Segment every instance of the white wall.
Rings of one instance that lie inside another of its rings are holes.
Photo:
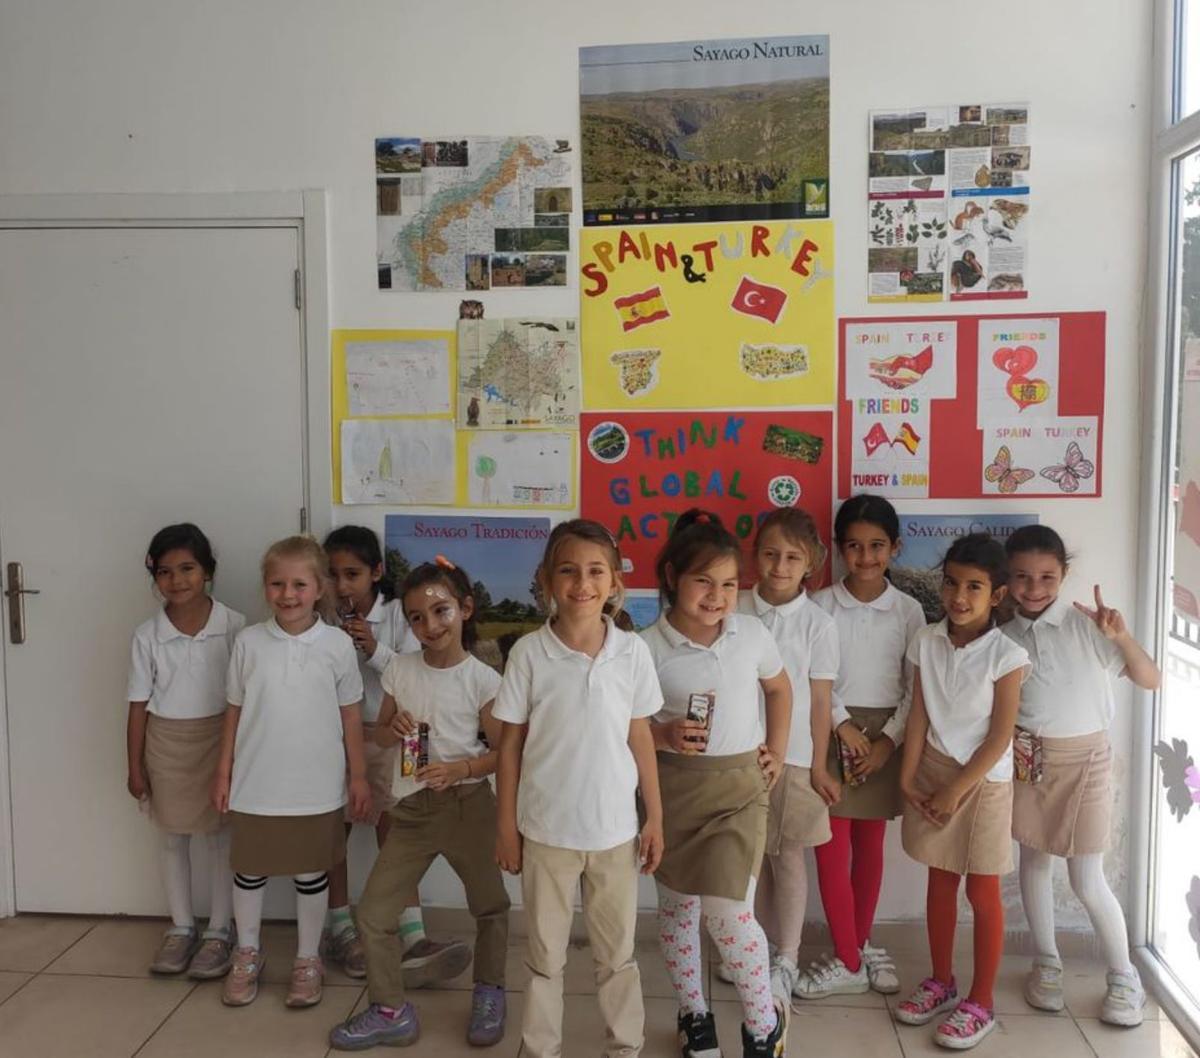
[[[744,0],[739,4],[622,0],[587,6],[565,0],[354,0],[205,0],[0,0],[0,193],[226,191],[326,188],[330,205],[331,324],[335,327],[451,327],[459,294],[390,295],[375,290],[373,140],[379,134],[439,135],[524,133],[578,138],[577,49],[579,45],[764,34],[831,34],[832,192],[838,243],[838,315],[871,314],[865,299],[865,206],[867,111],[873,107],[973,101],[1027,101],[1032,105],[1035,208],[1028,275],[1033,297],[997,311],[1107,310],[1108,368],[1104,499],[1026,504],[1061,531],[1078,556],[1067,590],[1083,598],[1098,579],[1115,606],[1132,610],[1137,482],[1139,321],[1145,254],[1151,3],[1147,0],[1096,0],[1088,5],[1014,0],[1001,7],[935,0],[902,6],[883,0]],[[894,832],[880,916],[891,918],[923,915],[923,872],[902,857]],[[489,314],[576,314],[576,291],[483,294]],[[1128,776],[1128,692],[1115,730],[1119,777]],[[428,900],[458,904],[461,891],[441,873],[427,881]],[[383,527],[384,508],[337,508],[332,518]],[[1122,887],[1125,879],[1125,813],[1109,868]],[[971,503],[907,504],[909,510],[970,510]],[[312,458],[328,462],[327,438],[316,437]],[[1019,905],[1013,876],[1006,890],[1011,907]],[[877,315],[905,313],[905,307],[879,306]]]

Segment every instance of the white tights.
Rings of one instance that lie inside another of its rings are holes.
[[[1133,972],[1129,956],[1127,931],[1122,909],[1106,880],[1103,870],[1103,855],[1098,853],[1067,858],[1069,880],[1072,889],[1088,913],[1110,969],[1124,973]],[[1039,955],[1051,959],[1059,959],[1055,935],[1052,876],[1054,856],[1021,844],[1020,851],[1020,887],[1026,916]]]
[[[192,835],[167,833],[162,836],[161,864],[169,911],[175,929],[192,929],[195,924],[192,901],[192,877],[190,851]],[[204,835],[209,860],[210,882],[210,913],[206,934],[223,933],[229,929],[232,909],[232,875],[229,864],[230,832],[227,826]]]

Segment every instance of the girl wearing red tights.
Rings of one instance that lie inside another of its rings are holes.
[[[891,502],[879,496],[859,494],[843,503],[835,519],[834,538],[847,574],[842,580],[814,594],[813,602],[833,618],[841,645],[839,672],[833,688],[833,722],[839,738],[831,741],[828,768],[843,777],[842,798],[829,809],[832,839],[814,849],[820,893],[835,952],[818,960],[801,976],[793,993],[804,1000],[869,990],[890,994],[900,990],[894,964],[884,949],[872,946],[870,940],[883,874],[886,821],[900,815],[899,754],[909,708],[910,666],[904,658],[908,645],[925,623],[921,608],[914,598],[897,590],[885,576],[890,562],[899,549],[899,519]],[[849,754],[844,767],[839,757],[839,739]]]
[[[1029,671],[1029,654],[995,627],[994,611],[1006,592],[1007,566],[1003,545],[982,532],[957,539],[944,557],[941,596],[947,619],[920,630],[907,653],[915,668],[912,705],[907,725],[899,785],[906,801],[901,837],[906,853],[928,866],[927,925],[932,961],[932,974],[896,1009],[899,1021],[921,1026],[951,1007],[954,1011],[938,1025],[935,1043],[956,1050],[971,1048],[994,1029],[993,990],[1002,952],[1004,926],[999,877],[1012,870],[1011,837],[1013,789],[1011,744],[1022,683]],[[970,993],[960,1003],[952,967],[959,884],[963,874],[974,919],[974,976]]]

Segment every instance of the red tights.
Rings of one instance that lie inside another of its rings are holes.
[[[966,895],[972,907],[974,922],[974,978],[968,999],[989,1010],[993,1009],[993,992],[1002,954],[1004,925],[999,875],[967,874]],[[927,894],[927,925],[932,961],[932,976],[944,985],[953,981],[953,949],[958,910],[957,901],[960,875],[930,867]]]
[[[832,837],[829,842],[814,849],[821,898],[836,954],[851,972],[857,972],[861,965],[860,952],[871,934],[882,881],[884,858],[883,848],[886,820],[867,820],[830,817]]]

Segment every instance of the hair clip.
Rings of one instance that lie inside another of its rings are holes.
[[[445,556],[438,553],[435,557],[434,562],[439,568],[450,571],[455,571],[457,568],[455,564]]]
[[[695,520],[696,524],[707,525],[712,522],[711,516],[706,512],[702,512],[697,515]]]

